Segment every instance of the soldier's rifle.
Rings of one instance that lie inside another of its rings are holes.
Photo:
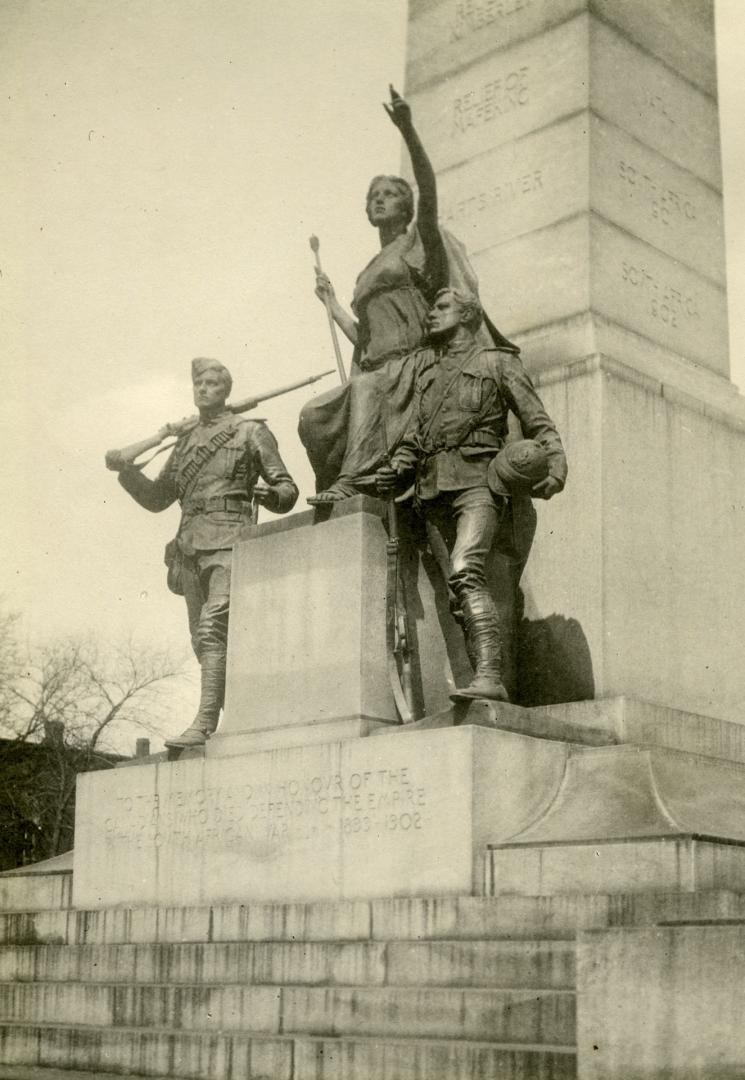
[[[177,439],[192,430],[199,422],[199,415],[195,414],[166,424],[150,437],[120,449],[106,451],[105,459],[107,468],[114,470],[121,468],[123,464],[134,465],[139,456],[156,447],[160,447],[151,457],[142,462],[137,463],[136,467],[141,468],[156,456],[174,446]],[[335,369],[330,369],[323,372],[264,393],[241,399],[226,405],[227,409],[236,414],[252,410],[265,401],[311,384],[333,373]],[[175,440],[163,446],[159,445],[172,436]]]

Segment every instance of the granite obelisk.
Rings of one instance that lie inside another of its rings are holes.
[[[745,686],[740,644],[745,617],[740,548],[745,525],[745,403],[729,380],[725,265],[713,10],[712,0],[664,4],[627,0],[411,0],[406,90],[439,173],[442,221],[467,243],[480,278],[482,299],[498,325],[517,343],[566,442],[571,476],[563,497],[542,508],[536,543],[523,583],[526,614],[521,627],[520,699],[524,704],[624,695],[733,720],[742,720]]]

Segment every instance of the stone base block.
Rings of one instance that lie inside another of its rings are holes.
[[[34,982],[0,984],[0,1014],[6,1022],[75,1025],[84,1016],[86,1023],[107,1027],[142,1027],[208,1033],[238,1033],[359,1036],[472,1039],[478,1041],[573,1044],[575,1028],[575,995],[567,990],[439,987],[333,987],[275,985],[249,986],[240,984],[154,985],[133,982],[124,994],[119,983]]]
[[[78,786],[74,872],[74,905],[93,908],[116,904],[198,904],[220,900],[294,900],[468,894],[482,889],[484,852],[489,841],[509,838],[541,816],[555,795],[565,773],[569,744],[469,726],[429,731],[398,731],[372,739],[353,739],[229,757],[197,758],[80,776]]]
[[[219,756],[248,751],[369,734],[372,723],[399,723],[387,668],[385,613],[387,585],[385,503],[362,495],[340,501],[328,510],[300,513],[249,528],[234,550],[225,711],[217,737],[210,745]],[[399,571],[406,603],[413,657],[411,671],[412,709],[417,717],[443,709],[449,702],[449,691],[470,681],[471,673],[460,628],[451,617],[445,580],[427,547],[421,519],[403,505],[399,511]],[[514,572],[494,555],[489,567],[506,627],[514,621]],[[230,742],[226,739],[250,733],[253,738]]]
[[[528,706],[623,695],[691,713],[742,723],[745,697],[745,670],[741,662],[741,627],[745,618],[745,593],[734,584],[741,580],[741,551],[735,539],[745,530],[745,507],[731,492],[745,489],[745,432],[740,407],[716,411],[660,382],[634,374],[630,369],[601,360],[566,370],[566,378],[540,384],[540,394],[564,438],[571,471],[565,492],[540,508],[536,539],[521,585],[525,614],[518,629],[519,703]]]
[[[627,746],[575,749],[568,757],[561,787],[546,810],[525,829],[507,839],[511,845],[540,845],[688,836],[717,839],[745,845],[745,766],[663,748]]]
[[[299,901],[508,893],[547,894],[583,890],[609,892],[745,888],[745,769],[737,726],[634,702],[591,702],[550,710],[480,703],[454,708],[413,726],[378,726],[375,738],[348,738],[241,753],[240,740],[252,741],[256,733],[235,734],[208,744],[208,753],[79,777],[73,900],[77,907],[97,908],[115,904],[199,905],[237,901]],[[719,757],[690,752],[695,747],[715,751]],[[366,722],[347,721],[357,733]]]
[[[72,851],[59,857],[41,862],[29,868],[0,874],[0,911],[13,911],[24,912],[40,910],[65,909],[71,907],[72,893]]]
[[[674,709],[626,697],[614,697],[527,708],[508,703],[480,700],[452,705],[449,709],[412,723],[407,730],[421,730],[466,724],[507,731],[535,738],[558,740],[586,746],[609,746],[621,744],[670,749],[745,765],[745,725]],[[388,730],[384,725],[371,730],[371,734]]]
[[[280,964],[292,963],[293,982],[358,983],[447,984],[469,978],[482,985],[471,943],[494,939],[485,985],[536,986],[533,961],[537,956],[544,979],[549,967],[556,975],[542,985],[564,986],[574,957],[562,947],[582,929],[688,923],[745,922],[745,892],[707,890],[702,892],[562,893],[547,896],[506,893],[496,896],[431,897],[302,903],[236,903],[191,908],[142,906],[0,914],[0,942],[4,945],[45,945],[45,963],[30,949],[0,950],[0,979],[88,978],[95,968],[104,979],[119,970],[123,978],[138,960],[140,944],[159,943],[151,978],[157,982],[160,962],[182,973],[183,981],[198,982],[197,972],[222,970],[229,981],[239,981],[223,947],[235,942],[246,944],[236,963],[255,971],[254,958],[265,972],[268,955],[262,946],[270,941]],[[441,943],[418,952],[414,944],[425,939]],[[550,938],[543,953],[535,943]],[[495,981],[497,969],[506,973],[503,981]],[[400,951],[392,942],[405,942]]]
[[[692,891],[727,888],[745,889],[745,845],[721,844],[688,837],[660,837],[647,840],[590,843],[503,847],[491,850],[487,858],[485,891],[489,895],[515,894],[546,895],[592,892],[616,893],[651,892],[662,890]]]
[[[680,1080],[734,1080],[745,1075],[745,1025],[741,1022],[745,1005],[745,926],[688,926],[611,930],[581,935],[578,960],[578,1055],[580,1080],[657,1080],[663,1076]]]
[[[387,677],[384,634],[369,635],[368,626],[385,626],[386,537],[378,502],[360,497],[341,504],[330,519],[322,520],[311,512],[253,528],[251,538],[237,544],[234,550],[225,712],[220,731],[226,736],[246,731],[255,732],[358,716],[394,721],[397,717]]]

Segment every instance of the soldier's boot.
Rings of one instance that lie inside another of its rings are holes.
[[[450,695],[452,701],[466,701],[480,698],[499,701],[509,701],[508,695],[502,681],[501,662],[502,658],[501,637],[496,610],[490,596],[477,593],[463,598],[462,607],[468,655],[474,667],[474,675],[468,687],[455,689]]]
[[[224,698],[226,656],[224,652],[216,651],[208,651],[202,655],[200,662],[201,668],[201,691],[199,708],[192,724],[176,737],[166,740],[165,745],[169,747],[184,748],[203,745],[216,729],[218,724],[220,711]]]

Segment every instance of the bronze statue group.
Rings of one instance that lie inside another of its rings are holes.
[[[469,685],[452,691],[453,700],[508,700],[503,681],[501,627],[485,570],[488,556],[517,498],[550,498],[564,488],[567,464],[559,436],[520,360],[518,349],[500,334],[482,310],[470,266],[459,243],[439,227],[435,174],[415,129],[408,104],[392,89],[387,113],[401,133],[409,153],[419,195],[417,208],[411,186],[398,176],[375,176],[366,195],[367,218],[380,235],[380,251],[357,276],[351,314],[339,304],[329,279],[317,268],[316,292],[334,322],[354,345],[350,379],[309,402],[301,412],[299,433],[315,473],[317,491],[307,502],[319,507],[362,493],[389,499],[407,497],[424,520],[428,542],[446,575],[453,615],[462,627],[473,674]],[[224,695],[232,547],[258,504],[277,514],[290,511],[299,493],[281,458],[274,438],[265,423],[240,416],[226,404],[233,381],[220,361],[201,358],[192,361],[192,383],[199,421],[179,436],[158,479],[149,480],[124,452],[109,452],[106,465],[118,472],[120,484],[146,509],[158,512],[178,500],[182,514],[178,534],[168,549],[169,586],[185,597],[193,646],[201,667],[201,703],[192,725],[166,745],[181,748],[203,744],[216,729]],[[508,414],[519,420],[523,438],[508,440]]]

